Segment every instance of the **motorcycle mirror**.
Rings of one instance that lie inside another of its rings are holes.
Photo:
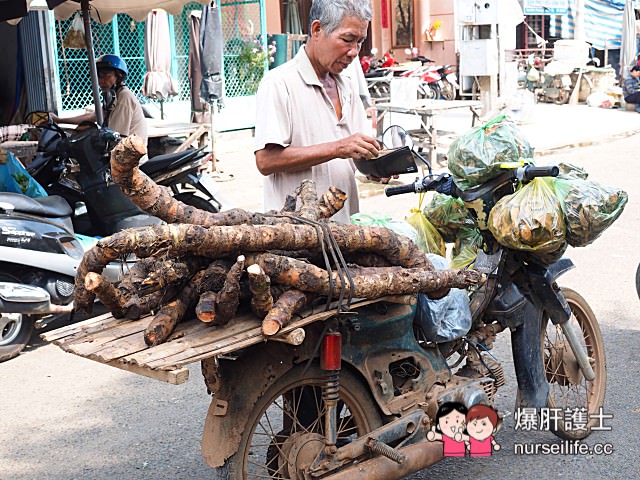
[[[408,147],[413,151],[414,145],[414,141],[408,132],[400,126],[396,125],[392,125],[383,132],[382,139],[383,146],[387,149],[394,149],[404,147]]]

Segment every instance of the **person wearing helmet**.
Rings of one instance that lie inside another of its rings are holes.
[[[127,87],[125,82],[128,71],[127,66],[123,59],[116,55],[108,54],[99,57],[96,62],[98,81],[102,94],[103,100],[104,126],[125,136],[134,134],[142,138],[146,144],[147,138],[147,127],[142,108],[136,97]],[[95,112],[89,112],[78,116],[66,118],[61,118],[54,114],[50,114],[52,120],[57,123],[64,123],[79,124],[86,121],[95,123],[96,119]]]

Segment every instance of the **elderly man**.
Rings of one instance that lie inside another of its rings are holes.
[[[342,211],[337,213],[333,219],[343,223],[349,223],[351,214],[358,212],[359,205],[352,158],[376,158],[380,146],[376,140],[362,133],[367,129],[366,113],[358,94],[353,88],[353,82],[341,74],[357,56],[365,37],[372,12],[368,0],[314,0],[310,14],[309,40],[293,60],[267,73],[260,86],[257,97],[256,140],[255,150],[257,167],[264,176],[264,210],[282,209],[287,195],[291,194],[304,178],[314,179],[319,192],[325,191],[331,184],[348,193],[348,201]]]

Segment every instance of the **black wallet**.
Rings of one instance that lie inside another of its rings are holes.
[[[418,171],[414,158],[414,155],[410,147],[406,146],[391,150],[387,150],[385,154],[371,160],[363,159],[354,160],[357,169],[364,174],[380,178],[387,178],[395,175],[407,173],[414,173]]]

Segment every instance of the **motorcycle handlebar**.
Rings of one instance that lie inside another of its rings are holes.
[[[557,177],[559,173],[559,168],[556,166],[529,166],[525,168],[524,177],[525,180],[531,180],[537,177]]]
[[[391,187],[385,187],[385,193],[387,197],[401,194],[410,193],[416,193],[415,184],[406,184],[408,185],[403,185]]]

